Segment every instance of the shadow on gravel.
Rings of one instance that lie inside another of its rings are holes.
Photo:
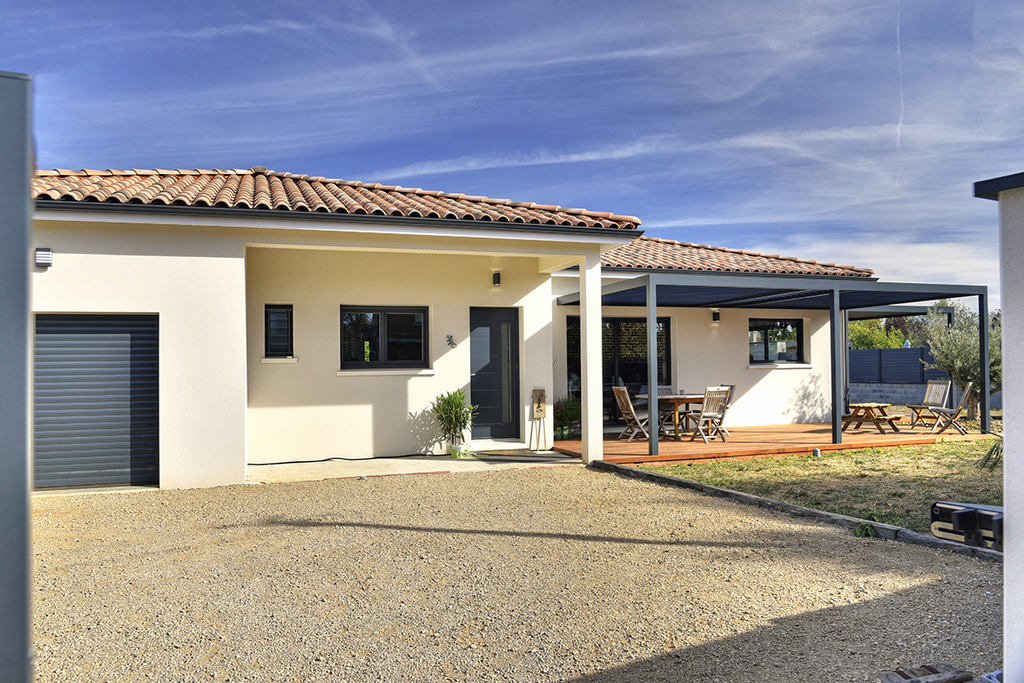
[[[316,528],[329,527],[369,529],[421,533],[434,533],[446,535],[478,535],[496,537],[537,538],[585,542],[612,543],[633,545],[672,546],[684,547],[689,546],[731,548],[773,548],[773,544],[762,542],[748,542],[726,541],[717,542],[663,539],[652,539],[542,532],[432,527],[355,522],[342,522],[301,520],[274,517],[264,519],[261,525],[268,527],[281,526],[297,528]]]
[[[989,605],[978,604],[978,610],[969,614],[942,609],[941,587],[926,585],[862,602],[818,610],[776,620],[763,627],[667,652],[662,655],[570,679],[570,683],[614,683],[663,681],[744,682],[873,680],[879,673],[901,667],[949,662],[959,667],[973,670],[976,676],[1002,668],[1001,647],[1001,611],[994,597]],[[698,622],[687,627],[697,638],[704,629]],[[721,613],[711,618],[720,622]]]

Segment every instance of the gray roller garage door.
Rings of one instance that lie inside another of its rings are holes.
[[[36,488],[100,485],[159,484],[158,319],[156,315],[73,315],[37,314],[34,351],[34,480]]]

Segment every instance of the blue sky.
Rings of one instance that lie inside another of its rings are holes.
[[[740,0],[611,3],[519,0],[514,3],[447,2],[125,2],[25,3],[0,0],[0,69],[33,75],[36,142],[39,168],[246,168],[258,165],[277,170],[639,215],[647,235],[874,268],[884,280],[988,284],[998,307],[997,203],[972,197],[972,182],[1024,170],[1024,4],[1018,1],[890,0],[884,2]]]

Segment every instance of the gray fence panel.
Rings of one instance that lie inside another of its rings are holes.
[[[932,379],[944,379],[950,376],[944,371],[926,369],[922,361],[935,362],[928,348],[899,349],[866,349],[849,351],[849,382],[854,383],[878,383],[923,384]]]
[[[924,367],[921,361],[923,349],[917,348],[901,349],[880,349],[880,353],[882,382],[889,383],[924,383],[923,377]]]
[[[935,379],[947,379],[951,376],[946,371],[937,369],[929,369],[925,368],[923,377],[925,382]],[[929,348],[925,348],[923,358],[928,363],[934,363],[934,358]]]
[[[881,382],[880,354],[878,349],[866,349],[849,351],[849,382],[854,383],[876,383]]]

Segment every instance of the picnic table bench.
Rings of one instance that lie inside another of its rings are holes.
[[[882,425],[887,424],[895,432],[899,432],[897,424],[902,418],[897,415],[889,416],[885,410],[892,404],[886,403],[865,402],[867,403],[850,403],[851,412],[842,416],[843,427],[841,431],[846,431],[851,424],[855,424],[858,429],[865,423],[873,424],[880,433],[886,433]]]

